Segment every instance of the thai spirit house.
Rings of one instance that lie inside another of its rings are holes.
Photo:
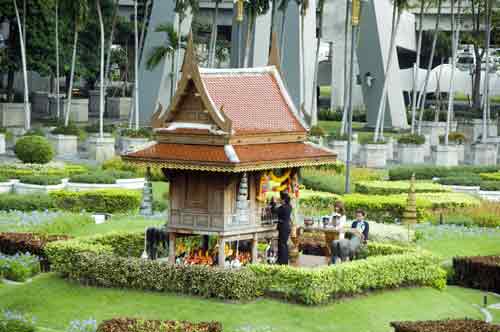
[[[295,193],[297,186],[295,174],[300,167],[334,163],[336,158],[331,151],[306,142],[308,132],[284,85],[278,69],[279,57],[274,46],[271,54],[270,66],[259,68],[225,69],[203,69],[198,67],[191,37],[189,39],[182,68],[182,76],[175,95],[167,109],[160,104],[151,121],[157,137],[157,143],[143,150],[123,156],[126,161],[144,166],[161,168],[170,183],[168,229],[170,241],[169,260],[175,263],[175,239],[182,235],[217,235],[219,240],[219,264],[224,264],[224,250],[226,241],[253,240],[252,260],[256,260],[257,252],[256,245],[259,238],[275,231],[277,227],[271,223],[265,208],[265,190],[272,190],[269,178],[275,181],[276,190],[287,189]]]

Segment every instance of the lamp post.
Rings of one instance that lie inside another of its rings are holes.
[[[361,0],[352,0],[352,18],[351,23],[352,27],[350,60],[349,77],[350,82],[348,92],[347,124],[347,133],[348,137],[346,163],[345,189],[346,193],[350,193],[351,189],[350,183],[352,140],[352,135],[353,107],[352,99],[354,75],[354,65],[355,47],[357,43],[357,38],[360,20],[361,12]]]

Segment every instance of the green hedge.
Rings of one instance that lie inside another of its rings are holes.
[[[452,176],[441,178],[437,181],[440,184],[444,185],[465,186],[478,186],[480,185],[482,181],[479,175],[475,174],[465,174],[461,176]]]
[[[480,185],[480,190],[485,191],[500,191],[500,181],[482,181]]]
[[[86,167],[79,165],[66,165],[63,167],[58,168],[51,166],[42,165],[38,164],[24,165],[14,164],[8,164],[0,166],[0,176],[10,179],[19,179],[25,176],[53,176],[66,177],[71,176],[75,174],[81,174],[89,171]]]
[[[53,200],[46,194],[30,194],[26,195],[8,194],[0,194],[0,211],[22,211],[26,212],[37,211],[51,210],[56,207]]]
[[[355,191],[359,193],[367,194],[384,195],[407,193],[409,192],[410,185],[409,181],[363,181],[355,183]],[[415,191],[419,193],[432,192],[449,192],[450,190],[442,185],[430,182],[416,182],[415,187]]]
[[[396,255],[373,257],[348,263],[315,269],[303,269],[287,266],[265,265],[253,265],[249,267],[257,276],[266,293],[307,304],[314,305],[326,303],[336,298],[354,295],[374,290],[410,286],[431,286],[442,290],[446,285],[446,272],[441,268],[439,259],[427,253],[416,252]]]
[[[50,198],[54,201],[54,205],[58,208],[74,212],[80,212],[84,210],[88,212],[96,212],[119,213],[138,210],[141,202],[141,195],[138,191],[118,189],[106,190],[101,190],[74,192],[66,191],[56,191],[49,194]]]
[[[401,144],[406,144],[421,145],[425,144],[425,140],[426,140],[425,136],[416,134],[407,134],[400,136],[398,139],[398,143]]]
[[[300,199],[300,204],[301,208],[311,209],[318,214],[323,214],[331,211],[336,201],[341,200],[344,204],[349,216],[354,218],[354,213],[357,209],[361,209],[365,211],[369,220],[391,223],[397,219],[402,220],[403,214],[407,205],[407,194],[389,195],[367,195],[366,194],[349,194],[341,196],[334,195],[328,196],[313,195]],[[470,195],[459,193],[417,193],[417,217],[421,221],[428,217],[430,213],[436,210],[453,210],[458,208],[479,206],[480,200]]]
[[[499,171],[500,166],[459,166],[453,167],[431,166],[399,166],[389,170],[389,176],[390,180],[410,180],[414,173],[417,180],[430,180],[436,177],[441,178],[452,176],[456,176],[464,174],[469,174],[492,173]]]
[[[45,175],[39,174],[41,175],[35,175],[23,176],[19,178],[19,179],[21,183],[37,185],[45,186],[50,185],[58,185],[62,183],[62,179],[60,176],[54,175]]]
[[[102,184],[115,184],[117,179],[125,179],[136,178],[138,177],[135,173],[127,171],[115,170],[108,170],[104,171],[99,171],[83,174],[74,175],[70,178],[70,182],[79,183]]]
[[[480,176],[482,180],[487,181],[500,181],[500,172],[496,172],[494,173],[481,173]]]

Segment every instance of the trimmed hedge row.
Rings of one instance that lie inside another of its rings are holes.
[[[394,181],[390,182],[386,181],[363,181],[355,183],[355,191],[362,194],[383,195],[399,194],[404,193],[408,193],[410,186],[410,181]],[[450,190],[442,185],[430,182],[416,182],[415,186],[415,190],[417,193],[440,192],[450,192]]]
[[[392,322],[391,325],[395,330],[395,332],[438,332],[442,331],[451,332],[500,332],[500,325],[495,325],[476,320],[465,320],[453,320],[431,321],[403,322]]]
[[[482,181],[480,185],[480,190],[485,191],[500,191],[500,181]]]
[[[56,208],[54,201],[49,195],[45,194],[29,194],[25,195],[9,194],[0,194],[0,211],[27,211],[25,212],[52,210]]]
[[[500,171],[500,166],[457,166],[453,167],[433,166],[399,166],[389,170],[389,176],[390,180],[410,180],[414,173],[417,180],[430,180],[436,177],[440,178],[452,176],[456,176],[459,174],[469,174],[492,173]]]
[[[482,180],[489,181],[500,181],[500,172],[496,172],[494,173],[481,173],[480,176]]]
[[[465,175],[454,176],[450,176],[442,178],[440,178],[437,181],[439,184],[444,185],[467,186],[478,186],[480,185],[482,181],[480,176],[476,174],[463,174]]]
[[[396,255],[370,257],[364,260],[359,260],[348,263],[317,269],[299,269],[288,266],[258,265],[250,265],[250,269],[256,274],[266,294],[274,295],[287,299],[310,305],[324,304],[336,298],[358,294],[373,290],[410,286],[430,286],[440,289],[446,288],[446,273],[440,266],[439,258],[423,252],[415,252]]]
[[[357,209],[363,209],[367,214],[368,219],[388,223],[393,222],[397,219],[401,220],[407,205],[407,194],[389,195],[348,194],[341,196],[332,195],[330,196],[319,196],[312,195],[306,198],[300,200],[301,207],[311,208],[318,210],[331,210],[337,200],[341,200],[351,218]],[[461,193],[417,193],[417,216],[419,220],[425,219],[429,213],[435,210],[451,210],[466,207],[474,207],[479,205],[480,201],[476,197]]]
[[[80,212],[84,210],[88,212],[97,212],[120,213],[131,211],[136,211],[139,209],[141,202],[141,195],[138,191],[118,189],[107,189],[105,190],[99,190],[75,192],[65,191],[56,191],[49,194],[54,203],[57,208],[75,212]]]
[[[7,164],[0,167],[0,176],[10,179],[18,179],[23,176],[41,175],[42,176],[57,176],[64,177],[71,176],[75,174],[81,174],[89,171],[84,166],[78,165],[66,165],[63,167],[45,166],[47,165],[33,164],[29,165],[25,164]]]
[[[457,257],[453,259],[454,279],[455,283],[461,286],[473,288],[500,293],[500,256],[478,256],[476,257]]]
[[[97,328],[97,332],[135,332],[139,331],[144,332],[177,332],[181,331],[186,332],[222,332],[222,325],[218,322],[207,322],[193,323],[185,321],[169,321],[147,320],[142,320],[131,318],[117,318],[101,322]]]

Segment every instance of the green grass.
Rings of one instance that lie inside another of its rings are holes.
[[[156,201],[164,201],[165,199],[165,194],[167,194],[169,190],[169,183],[165,182],[154,182],[152,183],[153,187],[153,199]]]
[[[388,322],[396,320],[408,320],[456,318],[467,317],[481,319],[481,314],[471,305],[481,303],[481,292],[452,287],[442,291],[427,288],[394,290],[341,301],[327,306],[311,307],[284,303],[267,299],[245,304],[225,303],[218,301],[156,293],[85,287],[67,282],[51,274],[45,274],[35,279],[32,283],[19,286],[4,285],[0,287],[0,309],[27,310],[35,316],[39,326],[63,331],[71,320],[94,318],[100,321],[119,316],[129,316],[147,319],[174,319],[200,321],[215,320],[221,321],[226,331],[242,331],[251,326],[250,331],[260,331],[315,332],[357,331],[370,332],[392,332]]]

